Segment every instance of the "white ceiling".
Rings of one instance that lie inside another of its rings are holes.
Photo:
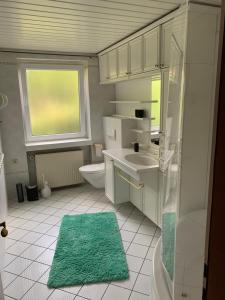
[[[0,48],[11,49],[38,50],[63,52],[96,53],[157,19],[178,7],[185,0],[0,0]]]

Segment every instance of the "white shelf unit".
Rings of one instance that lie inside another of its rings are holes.
[[[113,114],[112,117],[115,117],[125,119],[140,120],[140,121],[149,120],[155,120],[155,118],[139,118],[132,116],[128,116],[116,114]]]
[[[150,133],[152,135],[159,135],[160,133],[161,132],[157,131],[152,130],[154,131],[149,130],[139,129],[132,129],[130,130],[139,134],[146,133]]]
[[[143,104],[154,103],[158,103],[158,100],[154,100],[142,101],[123,101],[113,100],[108,103],[115,104]]]
[[[128,101],[120,100],[122,101],[116,100],[112,100],[108,103],[117,104],[151,104],[158,103],[158,100],[153,100],[135,101]],[[146,117],[142,118],[138,118],[134,116],[130,116],[117,114],[114,114],[113,117],[121,118],[125,119],[142,120],[142,121],[147,120],[152,121],[156,119],[154,117],[150,118]],[[141,134],[141,133],[145,133],[147,132],[151,134],[151,131],[149,130],[145,130],[131,129],[131,131]]]
[[[149,130],[136,129],[132,129],[130,130],[139,134],[146,133],[151,133],[151,131]]]

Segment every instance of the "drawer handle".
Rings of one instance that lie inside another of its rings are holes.
[[[133,187],[138,190],[142,189],[144,187],[144,183],[143,185],[142,183],[137,185],[132,182],[124,176],[118,171],[117,170],[117,175],[132,186]]]

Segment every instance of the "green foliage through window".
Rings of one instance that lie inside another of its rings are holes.
[[[160,126],[161,106],[161,80],[160,78],[154,79],[156,78],[152,78],[151,83],[150,92],[151,90],[151,98],[152,100],[156,100],[159,102],[155,103],[152,103],[151,106],[151,117],[156,119],[151,121],[151,128],[153,131],[158,130],[160,130]]]
[[[27,92],[29,109],[32,135],[34,136],[73,133],[80,132],[80,111],[79,88],[79,75],[77,70],[50,70],[26,69]]]

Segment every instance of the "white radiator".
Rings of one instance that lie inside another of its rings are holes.
[[[79,167],[83,166],[83,153],[82,149],[77,151],[71,151],[54,153],[42,154],[35,155],[36,170],[38,187],[42,187],[42,176],[44,175],[45,179],[53,189],[55,187],[60,187],[72,185],[82,183],[83,179],[79,172]]]

